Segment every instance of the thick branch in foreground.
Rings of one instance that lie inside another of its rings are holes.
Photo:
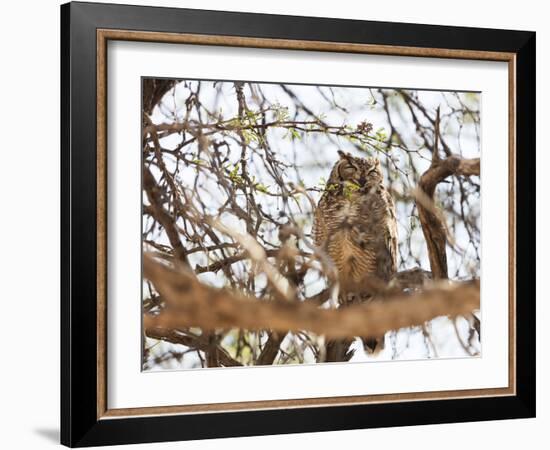
[[[445,282],[413,295],[397,294],[378,302],[335,310],[322,309],[309,302],[291,301],[259,301],[225,289],[216,289],[202,284],[190,273],[184,271],[176,272],[146,256],[144,260],[144,274],[167,301],[167,308],[158,316],[144,315],[144,326],[146,330],[153,326],[170,329],[194,326],[206,329],[219,329],[238,328],[252,330],[268,329],[279,332],[306,330],[332,338],[343,338],[356,336],[367,337],[379,336],[391,330],[420,325],[438,316],[448,316],[453,317],[467,314],[479,308],[480,296],[478,282],[455,284]]]

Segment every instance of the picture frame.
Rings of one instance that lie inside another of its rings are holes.
[[[535,36],[532,32],[319,18],[72,2],[61,6],[61,412],[61,444],[73,447],[321,431],[535,417],[535,117]],[[445,59],[499,61],[508,64],[508,123],[509,223],[507,248],[509,253],[508,318],[509,386],[502,388],[427,392],[423,393],[293,399],[197,405],[150,406],[145,408],[110,409],[107,400],[108,331],[107,284],[107,137],[108,133],[107,102],[107,44],[111,41],[154,42],[158,44],[289,50],[299,54],[306,51]]]

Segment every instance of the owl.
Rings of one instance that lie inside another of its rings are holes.
[[[313,235],[315,244],[327,254],[337,270],[340,288],[339,301],[342,306],[350,302],[365,301],[373,297],[377,286],[385,285],[395,273],[397,268],[397,225],[394,202],[384,183],[379,159],[373,158],[358,158],[339,150],[339,159],[333,167],[323,193],[314,212]],[[373,352],[379,339],[365,341],[365,349]],[[330,358],[327,347],[327,361]]]

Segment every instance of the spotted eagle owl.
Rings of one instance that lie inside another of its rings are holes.
[[[384,183],[379,160],[375,158],[358,158],[339,150],[339,159],[333,167],[314,214],[313,233],[315,244],[327,254],[333,263],[338,273],[340,288],[340,303],[345,304],[351,301],[363,301],[373,297],[373,287],[388,282],[396,271],[397,263],[397,226],[394,202]],[[381,347],[379,339],[365,341],[365,348],[371,352],[376,346]],[[327,345],[327,360],[346,360],[352,355],[330,355]],[[348,352],[345,346],[340,345],[339,351]]]

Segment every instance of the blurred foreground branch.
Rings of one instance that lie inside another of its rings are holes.
[[[438,316],[454,317],[467,314],[479,308],[479,282],[455,283],[443,282],[411,295],[400,293],[391,295],[382,301],[335,310],[320,308],[309,302],[269,301],[260,301],[226,289],[216,289],[202,284],[190,273],[184,271],[176,272],[146,255],[144,259],[144,274],[167,301],[167,308],[156,316],[144,314],[144,325],[146,332],[153,327],[161,327],[170,329],[192,326],[208,329],[225,329],[233,327],[251,330],[270,329],[274,331],[285,333],[289,330],[306,330],[332,338],[341,338],[357,336],[368,337],[382,335],[388,331],[422,324]]]

